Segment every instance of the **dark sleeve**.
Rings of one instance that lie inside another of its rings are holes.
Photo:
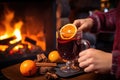
[[[92,26],[91,32],[98,33],[96,32],[105,31],[115,31],[115,21],[116,19],[115,18],[116,14],[115,16],[116,12],[115,9],[114,9],[110,10],[110,11],[106,13],[100,12],[99,11],[93,12],[94,13],[90,16],[89,17],[93,19],[94,23],[93,28]]]

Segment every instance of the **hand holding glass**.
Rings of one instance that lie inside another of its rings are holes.
[[[74,67],[74,61],[77,57],[78,59],[79,53],[79,52],[90,47],[89,41],[85,40],[82,39],[82,31],[77,31],[77,32],[73,38],[69,40],[64,40],[59,37],[61,36],[58,36],[57,40],[58,44],[57,43],[57,48],[60,55],[63,59],[67,60],[66,65],[67,66],[61,67],[62,72],[63,71],[64,72],[69,72],[67,73],[77,71],[79,70],[78,66],[77,69],[75,65]],[[59,34],[59,30],[58,33]]]

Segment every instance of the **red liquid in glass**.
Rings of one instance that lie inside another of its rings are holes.
[[[58,47],[58,52],[59,52],[61,57],[64,59],[68,60],[72,60],[76,58],[76,55],[77,57],[81,49],[80,43],[80,39],[76,40],[78,39],[67,41],[59,39],[58,39],[58,45],[57,49]],[[79,41],[79,45],[78,43]]]

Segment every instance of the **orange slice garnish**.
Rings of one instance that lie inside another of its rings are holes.
[[[65,40],[69,40],[73,38],[75,36],[77,32],[77,27],[73,24],[69,24],[71,23],[64,25],[60,30],[60,34],[59,32],[61,39]]]

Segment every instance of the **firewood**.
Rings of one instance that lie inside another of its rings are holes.
[[[15,38],[17,37],[13,36],[5,39],[0,40],[0,45],[9,45],[10,43],[9,42],[14,39],[17,39]]]
[[[25,41],[26,41],[34,45],[36,45],[36,41],[28,37],[25,37]]]
[[[4,51],[7,53],[11,52],[9,51],[11,50],[17,45],[22,42],[20,41],[17,42],[13,44],[8,45],[9,47]]]

